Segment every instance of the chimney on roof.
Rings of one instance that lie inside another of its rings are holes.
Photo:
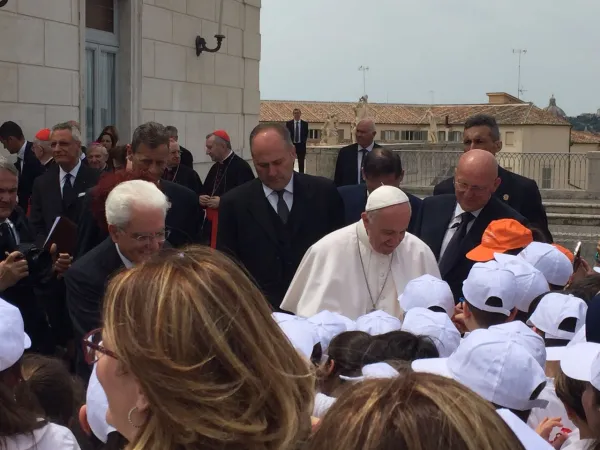
[[[489,104],[521,104],[525,103],[525,102],[507,93],[503,92],[496,92],[492,93],[487,93],[488,98],[489,100]]]

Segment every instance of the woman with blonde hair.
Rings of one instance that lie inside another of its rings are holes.
[[[308,364],[294,349],[272,319],[265,298],[240,268],[223,254],[206,247],[194,247],[163,253],[154,259],[119,274],[109,284],[104,301],[104,329],[92,333],[83,341],[89,350],[86,354],[88,362],[98,361],[97,376],[108,398],[107,420],[130,442],[128,449],[141,450],[235,449],[284,450],[296,448],[310,433],[315,381]]]
[[[399,378],[364,381],[338,399],[325,416],[316,432],[305,447],[311,450],[440,450],[524,450],[523,446],[508,426],[488,402],[453,380],[434,375],[406,371]]]

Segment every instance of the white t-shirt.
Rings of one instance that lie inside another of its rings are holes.
[[[527,424],[535,430],[545,417],[561,417],[563,426],[573,431],[577,430],[577,428],[568,417],[564,405],[557,396],[555,390],[553,378],[547,378],[547,384],[538,398],[549,402],[546,408],[533,408],[530,415]],[[560,430],[558,429],[554,429],[550,436],[552,441]]]
[[[319,418],[323,418],[327,412],[335,402],[337,398],[330,397],[325,395],[321,393],[317,393],[315,399],[313,413],[313,417]]]
[[[7,450],[81,450],[76,439],[72,433],[68,428],[51,423],[48,424],[34,431],[33,434],[27,434],[8,437],[5,442]]]
[[[596,441],[593,439],[580,439],[579,429],[575,429],[569,436],[569,437],[562,446],[560,450],[587,450],[591,448],[591,445]]]

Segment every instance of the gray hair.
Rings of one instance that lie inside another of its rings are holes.
[[[89,151],[93,149],[102,149],[104,154],[108,156],[109,152],[108,151],[104,145],[100,143],[93,143],[89,145],[88,151]]]
[[[155,122],[148,122],[137,127],[133,134],[131,146],[132,153],[135,153],[140,145],[142,144],[146,145],[152,149],[155,149],[161,145],[169,145],[170,136],[166,129],[162,124]]]
[[[369,127],[369,131],[372,132],[376,132],[376,128],[375,121],[371,118],[363,118],[357,125],[357,126],[361,124],[367,124]]]
[[[66,130],[70,131],[74,140],[80,144],[82,143],[82,138],[80,129],[75,125],[70,122],[63,122],[57,124],[53,126],[52,131],[53,132],[61,130]]]
[[[232,149],[231,143],[227,141],[219,136],[214,134],[215,133],[208,133],[210,134],[206,135],[206,139],[210,139],[209,138],[214,136],[216,144],[217,143],[218,143],[223,146],[230,150]]]
[[[18,177],[19,174],[14,164],[9,161],[4,157],[0,156],[0,170],[5,170]]]
[[[46,150],[51,150],[51,142],[49,141],[44,141],[37,139],[33,140],[34,144],[38,145]]]
[[[175,138],[178,137],[178,130],[175,126],[169,125],[165,127],[166,132],[168,133],[171,138]]]
[[[119,184],[108,194],[105,207],[107,224],[122,228],[126,227],[131,219],[132,207],[137,206],[150,209],[160,209],[166,217],[170,204],[164,193],[154,184],[150,182],[141,180],[131,180]]]

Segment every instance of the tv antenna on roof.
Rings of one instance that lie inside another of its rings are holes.
[[[513,54],[518,54],[518,81],[517,98],[521,99],[521,94],[522,94],[527,91],[523,89],[521,85],[521,59],[523,55],[527,53],[527,49],[513,49]]]

